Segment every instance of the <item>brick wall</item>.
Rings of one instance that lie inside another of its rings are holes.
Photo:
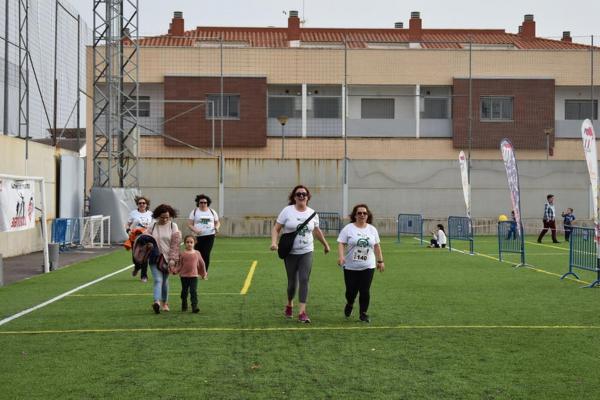
[[[499,148],[499,144],[502,138],[506,137],[510,139],[517,149],[546,149],[546,135],[544,130],[548,128],[554,129],[555,109],[555,79],[472,79],[472,86],[472,148]],[[458,148],[466,148],[468,144],[468,105],[469,83],[468,79],[455,79],[453,83],[453,147]],[[513,121],[499,122],[481,121],[481,109],[480,96],[514,96],[513,107]],[[550,137],[550,147],[554,148],[554,133]]]
[[[240,94],[240,119],[224,120],[224,147],[266,147],[266,102],[267,90],[266,77],[224,77],[224,94]],[[183,102],[173,103],[165,102],[164,107],[165,133],[184,142],[200,147],[208,147],[212,145],[212,121],[206,117],[206,107],[197,103],[187,103]],[[220,77],[164,76],[164,100],[206,100],[208,94],[220,94]],[[220,143],[220,120],[215,120],[215,139],[217,148]],[[168,146],[182,146],[177,142],[166,137],[163,142]]]

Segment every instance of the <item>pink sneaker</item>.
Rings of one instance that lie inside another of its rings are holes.
[[[303,312],[299,314],[298,318],[298,322],[305,323],[311,323],[311,321],[307,315],[306,312]]]
[[[286,318],[292,318],[293,314],[293,307],[288,305],[285,306],[284,314]]]
[[[169,312],[170,310],[168,303],[164,303],[162,307],[162,311]]]

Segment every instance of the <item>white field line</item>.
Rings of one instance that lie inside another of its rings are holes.
[[[562,277],[562,275],[556,273],[550,272],[530,264],[526,264],[522,266],[522,267],[538,272],[557,277]],[[515,263],[507,260],[503,260],[501,261],[496,257],[491,256],[483,253],[474,252],[473,256],[474,255],[487,258],[496,261],[512,265],[515,265]],[[592,283],[584,280],[569,277],[565,277],[564,279],[579,283],[583,283],[588,285]],[[460,250],[452,247],[452,250],[466,255],[470,255],[470,253],[465,251]],[[418,241],[418,238],[413,238]]]
[[[4,325],[16,319],[46,306],[64,298],[76,292],[93,285],[133,267],[133,263],[131,265],[114,272],[101,277],[85,284],[75,288],[55,297],[44,302],[15,314],[4,319],[0,320],[0,326]]]

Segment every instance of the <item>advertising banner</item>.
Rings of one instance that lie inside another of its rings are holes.
[[[20,180],[0,178],[0,231],[17,231],[35,228],[34,197],[34,180]]]

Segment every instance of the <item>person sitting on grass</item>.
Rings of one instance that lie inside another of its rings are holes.
[[[207,275],[205,263],[199,251],[195,250],[196,238],[192,235],[186,235],[184,241],[185,251],[181,252],[178,266],[172,268],[170,273],[179,274],[182,288],[181,293],[181,312],[187,311],[188,307],[187,297],[189,291],[192,310],[193,313],[199,313],[197,292],[198,280],[199,275],[203,280],[207,279]]]
[[[433,233],[433,237],[430,242],[429,248],[444,248],[446,247],[446,243],[447,241],[445,232],[444,227],[441,223],[437,225],[437,230],[432,232]]]

